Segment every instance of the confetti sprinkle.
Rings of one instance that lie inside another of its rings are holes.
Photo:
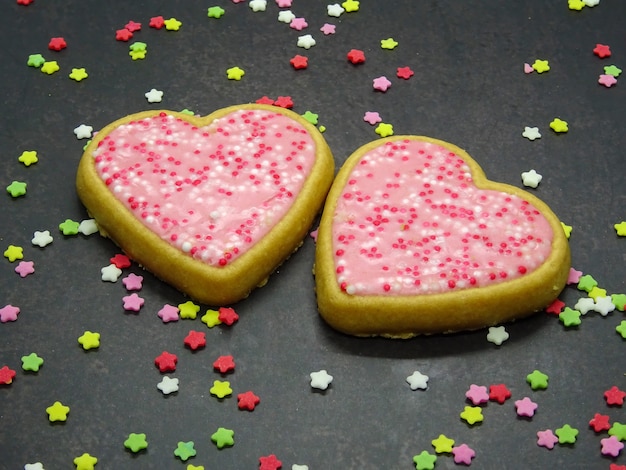
[[[461,419],[465,421],[470,425],[473,425],[482,422],[484,418],[482,412],[482,408],[475,406],[465,406],[463,411],[460,414]]]
[[[30,54],[29,57],[27,61],[27,65],[31,67],[40,68],[46,61],[44,57],[40,54]]]
[[[92,137],[93,127],[88,125],[82,124],[81,124],[73,130],[74,134],[76,135],[77,139],[89,139]]]
[[[437,456],[428,452],[428,451],[424,450],[420,454],[413,456],[413,461],[415,465],[416,470],[431,470],[435,468],[435,464],[437,460]]]
[[[525,397],[520,400],[516,400],[514,403],[516,408],[516,412],[518,416],[528,417],[532,417],[538,407],[537,403],[533,402],[529,397]]]
[[[110,282],[114,283],[118,280],[122,273],[122,270],[118,268],[115,264],[109,264],[101,269],[101,280],[105,282]]]
[[[40,68],[41,72],[46,74],[51,75],[55,73],[60,70],[60,66],[58,65],[57,61],[45,61]]]
[[[345,11],[340,4],[336,3],[327,6],[327,12],[328,16],[335,17],[340,17]]]
[[[164,25],[167,31],[178,31],[182,25],[182,22],[177,20],[176,18],[171,18],[167,20],[162,21]]]
[[[475,451],[465,444],[461,444],[460,446],[457,446],[452,449],[452,453],[454,457],[454,463],[459,464],[470,465],[472,460],[475,456]]]
[[[499,326],[495,327],[489,327],[487,336],[487,340],[495,345],[499,346],[509,339],[509,334],[506,330],[504,326]]]
[[[431,443],[433,445],[434,449],[437,454],[446,453],[451,453],[455,443],[454,439],[449,438],[443,434],[440,434],[437,438],[432,440]]]
[[[626,397],[626,392],[621,390],[616,386],[612,386],[610,389],[604,392],[604,397],[608,406],[622,406]]]
[[[608,431],[611,427],[609,420],[610,419],[608,415],[604,415],[599,413],[595,413],[594,417],[589,421],[589,426],[597,433],[604,431]]]
[[[23,278],[35,272],[34,266],[34,262],[32,261],[20,261],[18,265],[16,266],[15,271],[17,273]]]
[[[195,444],[193,441],[186,441],[188,442],[179,441],[175,450],[174,451],[174,455],[179,458],[183,461],[185,461],[192,457],[196,455]]]
[[[545,60],[537,59],[533,62],[532,66],[533,70],[540,74],[546,72],[550,70],[550,68],[548,60]]]
[[[605,86],[605,87],[609,88],[616,84],[617,83],[617,79],[612,75],[608,74],[601,74],[598,79],[598,83]]]
[[[496,384],[494,385],[490,385],[489,390],[489,398],[491,401],[495,401],[502,404],[511,397],[511,393],[509,389],[503,384]]]
[[[179,389],[179,379],[177,378],[167,376],[163,376],[162,380],[157,384],[157,388],[165,395],[169,395],[169,394],[177,392]]]
[[[144,94],[144,95],[149,103],[158,103],[162,101],[163,93],[163,91],[158,90],[154,88],[152,88],[152,89]]]
[[[310,373],[310,387],[321,390],[327,390],[333,380],[333,376],[328,374],[326,370],[323,369],[316,372]]]
[[[217,370],[222,374],[226,374],[235,370],[235,364],[234,359],[232,355],[222,355],[217,358],[213,363],[213,368]]]
[[[618,440],[616,436],[611,436],[607,438],[601,439],[601,451],[602,455],[608,455],[613,457],[617,457],[620,453],[624,447],[624,444]]]
[[[219,450],[225,447],[229,447],[234,445],[234,431],[230,429],[219,427],[216,432],[211,435],[211,439],[216,445]]]
[[[398,67],[397,69],[396,76],[405,80],[407,80],[414,75],[414,71],[409,67],[407,66],[405,67]]]
[[[334,24],[326,23],[320,28],[320,30],[324,35],[328,35],[335,34],[336,30],[336,26]]]
[[[352,49],[347,53],[347,57],[348,61],[355,65],[357,64],[364,63],[365,61],[365,55],[363,51],[361,50],[356,49]]]
[[[54,37],[50,39],[48,46],[49,49],[55,51],[59,51],[66,48],[67,44],[63,37]]]
[[[578,429],[572,427],[568,424],[565,425],[555,430],[554,432],[558,439],[559,444],[575,444],[578,433]]]
[[[218,325],[222,323],[219,319],[219,311],[215,310],[208,309],[205,314],[201,317],[201,322],[206,324],[208,328],[213,328],[213,327]]]
[[[527,126],[522,133],[522,136],[532,141],[533,141],[542,137],[539,131],[538,127],[529,127]]]
[[[175,354],[170,353],[164,350],[160,355],[155,358],[155,364],[161,373],[168,372],[172,372],[176,370],[177,358]]]
[[[565,133],[569,130],[567,122],[562,120],[559,118],[554,118],[550,123],[550,127],[554,132],[559,133]]]
[[[16,321],[20,312],[20,308],[12,305],[8,304],[1,308],[0,309],[0,322],[4,323]]]
[[[130,311],[139,312],[144,304],[145,300],[137,294],[133,292],[133,294],[126,296],[122,297],[123,305],[123,310]]]
[[[143,282],[143,276],[138,275],[131,273],[123,279],[122,278],[122,282],[126,289],[129,291],[141,290]]]
[[[220,19],[225,13],[225,10],[219,6],[211,6],[213,7],[209,7],[207,11],[207,16],[210,18]]]
[[[260,402],[260,398],[251,391],[246,391],[248,392],[241,393],[237,395],[238,403],[238,408],[241,410],[253,411]]]
[[[593,50],[593,53],[600,58],[606,58],[611,56],[611,53],[610,48],[608,45],[600,44],[598,42]]]
[[[226,70],[227,78],[230,80],[240,81],[245,74],[245,71],[239,67],[236,66],[229,68]]]
[[[127,438],[124,442],[124,446],[128,449],[135,453],[145,449],[148,447],[148,443],[146,439],[146,433],[130,433]]]
[[[382,119],[379,114],[380,113],[376,112],[367,111],[364,115],[363,120],[371,125],[374,125],[382,121]]]
[[[100,345],[100,334],[96,332],[86,331],[78,338],[78,343],[82,346],[84,350],[97,349]]]
[[[175,322],[179,320],[179,310],[177,306],[166,304],[157,312],[157,316],[165,323],[171,322]]]
[[[406,378],[406,380],[412,390],[426,390],[428,386],[428,382],[429,378],[428,376],[418,371],[414,371],[411,375]]]
[[[290,63],[296,71],[297,70],[306,69],[308,66],[308,57],[304,56],[298,54],[296,55],[290,59]]]
[[[40,368],[44,363],[44,359],[39,356],[34,352],[27,355],[21,357],[22,365],[22,369],[25,371],[38,372]]]
[[[316,42],[312,35],[308,34],[307,35],[299,36],[297,42],[297,46],[308,50],[309,49],[314,46],[315,46]]]
[[[62,404],[60,401],[55,401],[52,405],[46,408],[46,413],[48,414],[48,418],[50,422],[55,422],[59,421],[64,422],[67,420],[67,416],[70,411],[70,407]]]
[[[184,345],[188,347],[194,351],[198,349],[206,347],[206,336],[204,332],[202,332],[191,330],[187,335],[184,340]]]
[[[528,171],[521,174],[523,185],[529,187],[533,188],[537,188],[542,179],[542,175],[538,173],[533,169]]]
[[[526,380],[527,382],[533,390],[546,389],[548,386],[548,376],[539,370],[535,369],[534,371],[526,376]]]
[[[21,155],[18,157],[18,161],[22,163],[27,167],[38,162],[38,160],[37,151],[23,151]]]
[[[569,307],[565,307],[563,311],[559,315],[559,321],[566,327],[572,327],[579,326],[582,322],[580,318],[582,313],[578,311]]]
[[[279,470],[282,466],[282,462],[273,454],[267,456],[263,456],[259,458],[259,470]]]
[[[74,458],[73,462],[77,469],[78,470],[93,470],[98,461],[98,459],[88,453],[84,453],[76,458]]]
[[[391,81],[386,78],[388,77],[382,76],[381,76],[374,79],[373,80],[373,87],[374,89],[379,91],[386,92],[391,86]]]
[[[382,138],[386,137],[391,136],[394,134],[393,125],[388,123],[384,123],[382,122],[378,124],[378,125],[375,129],[375,133],[379,135]]]
[[[614,76],[616,79],[622,73],[622,69],[614,65],[608,65],[610,66],[605,66],[603,69],[605,73],[606,74]]]
[[[486,386],[480,386],[475,384],[471,384],[469,390],[465,393],[465,397],[475,406],[488,402],[489,398],[489,394]]]
[[[231,326],[239,320],[239,316],[233,308],[227,307],[220,307],[218,311],[218,318],[220,322],[228,326]]]
[[[391,37],[380,41],[380,44],[382,49],[391,50],[395,49],[398,45],[399,43],[392,38]]]
[[[305,18],[296,17],[292,19],[292,20],[289,24],[290,27],[295,30],[300,31],[308,27],[308,23],[306,22]]]
[[[549,449],[553,449],[555,445],[559,442],[559,438],[554,434],[552,430],[548,429],[546,430],[537,432],[537,445]]]
[[[14,181],[6,187],[7,192],[14,198],[24,196],[26,193],[27,187],[27,183],[19,181]]]
[[[6,258],[11,262],[15,262],[16,260],[20,260],[24,258],[23,252],[23,248],[20,246],[18,246],[10,244],[4,252],[3,254],[5,258]]]
[[[262,12],[266,10],[267,2],[266,0],[251,0],[249,3],[249,7],[255,12]]]
[[[220,399],[230,396],[234,392],[230,386],[230,381],[225,381],[215,380],[212,387],[210,389],[210,393]]]

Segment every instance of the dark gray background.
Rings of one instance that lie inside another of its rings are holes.
[[[609,293],[626,292],[625,239],[618,238],[612,225],[625,219],[624,152],[625,85],[607,89],[596,82],[605,65],[626,66],[625,1],[604,0],[596,7],[571,12],[566,1],[428,0],[362,1],[360,11],[333,18],[326,14],[326,1],[294,0],[291,10],[308,21],[308,29],[300,33],[277,21],[278,7],[270,0],[264,13],[227,0],[102,2],[92,0],[36,1],[27,8],[9,0],[0,3],[2,109],[0,130],[0,183],[5,187],[14,179],[28,182],[28,195],[15,199],[5,193],[0,206],[0,247],[23,245],[26,260],[34,260],[36,273],[22,280],[14,271],[16,263],[0,260],[0,306],[13,303],[22,309],[17,322],[0,324],[0,363],[18,371],[13,384],[0,387],[0,468],[13,469],[40,460],[46,469],[72,468],[72,459],[86,451],[100,459],[97,468],[186,468],[173,454],[177,441],[194,440],[198,455],[187,463],[225,469],[257,468],[259,457],[275,453],[287,469],[297,462],[313,469],[414,468],[412,459],[442,433],[476,450],[472,468],[608,468],[612,461],[626,465],[624,454],[615,460],[600,456],[600,438],[587,425],[596,412],[611,415],[611,421],[626,422],[624,408],[606,406],[602,393],[615,384],[625,390],[624,342],[614,329],[625,316],[617,311],[604,318],[590,312],[579,328],[565,329],[555,317],[542,313],[506,327],[512,338],[499,348],[486,341],[486,331],[399,341],[351,338],[329,329],[317,315],[311,270],[315,249],[311,239],[264,286],[235,307],[241,318],[234,327],[208,329],[198,319],[164,325],[155,314],[165,303],[177,305],[187,299],[146,272],[142,295],[147,301],[138,316],[122,310],[123,284],[102,283],[99,271],[119,249],[98,235],[65,237],[56,228],[62,220],[87,218],[72,185],[83,145],[71,131],[82,122],[98,129],[123,115],[151,108],[190,109],[202,115],[224,106],[290,94],[296,112],[317,112],[338,166],[358,147],[378,137],[362,117],[366,111],[377,111],[400,134],[420,134],[446,140],[466,149],[483,167],[489,178],[521,186],[521,172],[534,168],[545,177],[535,192],[574,230],[570,241],[573,267],[593,275]],[[514,396],[503,405],[486,404],[483,424],[471,428],[458,417],[466,403],[464,395],[470,384],[507,384]],[[162,376],[152,362],[164,350],[178,354],[179,393],[165,398],[156,387]],[[218,375],[211,363],[222,354],[232,354],[238,366],[230,379],[235,395],[220,402],[208,390]],[[577,444],[549,450],[536,446],[536,431],[561,427],[565,422],[580,430]],[[144,25],[134,38],[149,45],[146,60],[131,61],[127,43],[115,41],[115,33],[131,19]],[[312,392],[307,374],[325,367],[335,378],[327,393]],[[26,65],[29,54],[40,53],[62,67],[51,77]],[[235,430],[235,447],[218,451],[209,436],[220,426]],[[50,424],[44,409],[58,399],[71,408],[67,423]],[[130,432],[146,432],[150,447],[137,456],[122,446]],[[182,343],[190,329],[207,331],[207,348],[192,354]],[[540,405],[533,419],[517,419],[513,401],[528,396]],[[237,410],[236,394],[252,389],[262,400],[254,413]],[[159,15],[183,21],[178,33],[148,28],[149,18]],[[550,375],[548,390],[532,391],[524,379],[535,368]],[[87,329],[102,335],[100,349],[85,353],[76,340]],[[36,351],[46,362],[37,374],[22,372],[20,357]],[[405,380],[416,369],[430,377],[428,391],[411,391]],[[548,73],[524,75],[523,63],[547,58],[552,68]],[[55,241],[43,250],[29,243],[35,230],[51,230]],[[27,169],[16,159],[25,150],[37,150],[41,161]],[[374,92],[371,79],[385,74],[394,83],[386,93]],[[569,122],[570,132],[558,136],[547,127],[556,116]],[[351,48],[362,49],[368,60],[355,67],[345,59]],[[62,52],[49,51],[46,44],[54,36],[64,36],[69,46]],[[294,71],[288,62],[296,54],[309,56],[309,69]],[[296,47],[297,37],[310,32],[318,42],[309,51]],[[610,44],[614,57],[602,60],[591,52],[597,43]],[[539,127],[543,137],[532,143],[520,135],[526,125]],[[237,65],[247,72],[241,81],[227,81],[225,69]],[[164,91],[163,102],[150,105],[143,95],[153,87]],[[85,67],[90,77],[79,84],[67,77],[72,68]],[[569,286],[561,297],[571,308],[583,294]],[[227,13],[219,20],[206,18],[207,6],[222,5]],[[416,73],[408,82],[394,77],[399,66],[410,66]],[[380,49],[380,40],[391,36],[400,43],[393,51]],[[336,35],[325,36],[318,30],[326,21],[337,26]],[[436,468],[456,468],[451,456],[441,455]],[[135,265],[125,273],[142,271]]]

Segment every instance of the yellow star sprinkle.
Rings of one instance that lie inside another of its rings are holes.
[[[58,61],[47,61],[41,66],[40,70],[44,73],[50,75],[58,71],[60,68],[57,62]]]
[[[626,221],[623,221],[617,224],[614,224],[614,227],[618,236],[626,236]]]
[[[565,223],[561,222],[561,225],[565,234],[566,238],[570,238],[572,230],[572,226],[566,225]]]
[[[604,289],[597,286],[595,286],[588,292],[588,296],[594,299],[595,300],[599,297],[606,297],[608,292]]]
[[[70,78],[78,82],[88,77],[88,75],[85,69],[86,68],[73,68],[71,73],[69,74],[69,78]]]
[[[100,334],[89,331],[85,331],[83,335],[78,338],[78,341],[82,346],[84,350],[88,350],[94,348],[98,348],[100,345]]]
[[[386,38],[388,39],[381,40],[381,48],[391,50],[395,48],[399,43],[392,38]]]
[[[129,54],[132,59],[132,60],[136,60],[145,59],[147,52],[146,50],[132,50],[128,52],[130,53]]]
[[[167,30],[172,31],[178,31],[180,28],[182,24],[183,23],[179,21],[175,18],[171,18],[163,22]]]
[[[26,166],[30,166],[30,165],[38,162],[37,152],[35,151],[25,151],[18,157],[18,161],[22,163]]]
[[[190,464],[188,464],[186,468],[186,470],[204,470],[204,466],[197,466]]]
[[[582,0],[568,0],[568,7],[570,10],[574,10],[579,11],[586,6],[585,2]]]
[[[219,311],[210,309],[201,317],[201,321],[206,324],[209,328],[212,328],[222,323],[219,319]]]
[[[550,68],[549,64],[547,60],[544,60],[536,59],[532,65],[533,70],[534,70],[538,73],[542,73],[546,72],[550,70]]]
[[[46,411],[48,415],[50,422],[61,421],[67,421],[67,415],[70,411],[70,407],[63,405],[61,402],[57,401],[54,404],[46,408]]]
[[[359,10],[359,1],[353,0],[345,0],[341,5],[347,13],[348,12],[354,12]]]
[[[563,133],[568,132],[568,123],[558,118],[554,118],[554,119],[550,124],[550,128],[556,132],[559,133]]]
[[[23,248],[19,246],[11,245],[9,245],[7,249],[3,253],[5,258],[6,258],[11,262],[13,262],[17,260],[23,259]]]
[[[442,434],[440,434],[439,437],[431,441],[436,453],[451,453],[455,442],[454,440],[449,438]]]
[[[186,302],[178,305],[179,311],[179,315],[181,319],[195,319],[200,309],[200,306],[191,301]]]
[[[221,399],[232,394],[233,391],[230,386],[230,382],[224,381],[215,380],[213,385],[210,389],[210,393],[215,396]]]
[[[235,80],[239,81],[245,75],[245,71],[239,67],[235,66],[228,69],[227,70],[227,78],[230,80]]]
[[[96,464],[97,464],[98,460],[97,458],[87,453],[84,453],[80,456],[75,458],[73,461],[76,467],[76,470],[94,470]]]
[[[475,406],[465,406],[464,411],[460,413],[460,417],[464,420],[469,424],[472,425],[483,421],[482,408]]]
[[[375,132],[377,134],[381,137],[387,137],[393,135],[393,124],[381,123],[376,127]]]

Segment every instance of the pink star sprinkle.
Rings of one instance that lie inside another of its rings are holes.
[[[608,74],[602,74],[599,76],[598,83],[602,85],[603,85],[608,88],[616,84],[617,83],[617,79],[612,75]]]
[[[554,434],[552,430],[548,429],[544,431],[538,431],[537,434],[538,439],[537,440],[537,445],[549,449],[553,449],[555,445],[558,441],[558,437]]]
[[[530,64],[526,63],[524,65],[524,72],[525,74],[529,74],[533,72],[534,70],[532,66]]]
[[[538,405],[529,398],[525,397],[520,400],[516,400],[515,403],[516,411],[518,416],[532,417],[537,409]]]
[[[308,24],[304,18],[300,18],[298,17],[293,19],[290,23],[290,27],[295,30],[300,31],[308,27]]]
[[[320,28],[320,31],[325,35],[335,34],[336,28],[336,26],[334,24],[326,23]]]
[[[380,122],[382,122],[382,118],[380,116],[378,112],[375,112],[367,111],[364,116],[363,120],[369,123],[369,124],[374,125]]]
[[[34,266],[34,262],[32,261],[22,261],[15,267],[15,272],[19,274],[22,278],[26,277],[26,276],[35,272]]]
[[[391,83],[385,76],[381,76],[374,79],[373,80],[373,87],[374,89],[379,91],[386,92],[387,90],[391,85]]]
[[[489,394],[486,386],[482,386],[471,384],[469,390],[465,393],[466,398],[470,400],[475,406],[488,402],[489,398]]]
[[[144,299],[134,292],[133,294],[126,296],[122,297],[123,302],[123,306],[124,310],[138,312],[144,304]]]
[[[125,277],[122,282],[128,291],[141,290],[142,286],[143,278],[142,276],[132,273]]]
[[[276,3],[279,8],[287,8],[291,7],[292,4],[292,0],[276,0]]]
[[[157,314],[162,320],[165,323],[179,320],[179,311],[178,307],[169,304],[165,304],[158,312]]]
[[[583,273],[582,271],[579,271],[572,267],[571,266],[569,273],[567,284],[578,284],[579,280]]]
[[[620,453],[623,448],[624,448],[624,444],[615,436],[611,436],[607,438],[601,439],[601,453],[604,455],[608,455],[613,457],[617,457]]]
[[[0,309],[0,322],[5,323],[11,321],[16,321],[20,311],[19,307],[16,307],[9,304],[1,308]]]
[[[461,444],[452,448],[452,453],[454,457],[454,462],[457,464],[461,464],[470,465],[472,460],[475,456],[475,451],[465,444]]]

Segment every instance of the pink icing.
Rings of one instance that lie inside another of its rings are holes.
[[[101,141],[94,153],[97,172],[118,200],[145,225],[167,242],[193,257],[213,266],[225,266],[254,246],[290,209],[315,161],[315,145],[307,130],[297,122],[283,114],[266,110],[242,110],[235,111],[199,128],[182,119],[166,114],[133,121],[115,128]]]
[[[346,293],[362,295],[408,295],[438,293],[488,285],[519,277],[537,268],[549,256],[553,234],[549,223],[534,206],[519,197],[498,191],[477,189],[473,182],[469,167],[464,160],[444,147],[428,142],[408,139],[386,143],[366,153],[354,167],[338,200],[332,226],[332,235],[337,282]]]

